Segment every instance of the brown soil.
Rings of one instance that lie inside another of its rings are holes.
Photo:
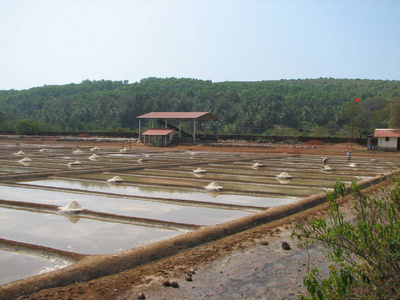
[[[307,145],[324,145],[324,143],[318,140],[311,140],[309,141],[308,141],[304,144]]]
[[[309,267],[306,249],[299,248],[290,237],[293,228],[297,222],[303,222],[312,217],[323,216],[327,209],[326,203],[306,211],[255,227],[239,233],[183,251],[169,257],[138,266],[116,274],[102,277],[97,279],[65,286],[60,282],[57,288],[38,290],[30,295],[20,297],[19,299],[217,299],[294,299],[306,290],[302,284],[302,277]],[[359,156],[372,157],[389,157],[399,159],[400,153],[387,153],[368,151],[362,146],[348,143],[336,145],[323,145],[312,148],[283,145],[279,147],[242,147],[219,147],[202,145],[180,146],[163,148],[146,147],[141,144],[132,144],[132,147],[170,151],[191,149],[201,151],[295,154],[330,156],[345,156],[347,151],[352,151],[353,159]],[[40,138],[0,139],[1,144],[47,145],[72,146],[98,146],[104,148],[120,148],[122,143],[95,143],[91,141],[58,141],[54,138],[42,137]],[[326,256],[318,251],[319,245],[309,251],[312,255],[310,265],[326,266]],[[392,184],[388,181],[366,189],[368,193],[380,192],[382,187]],[[351,216],[351,205],[347,199],[343,204],[343,210],[347,216]],[[285,241],[289,243],[291,250],[283,250],[281,244]],[[12,299],[3,296],[0,288],[0,299]],[[178,287],[165,286],[177,282]]]

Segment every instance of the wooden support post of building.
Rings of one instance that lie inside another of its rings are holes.
[[[139,136],[138,137],[140,142],[141,138],[141,119],[139,119]]]

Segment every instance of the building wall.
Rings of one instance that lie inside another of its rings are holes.
[[[378,140],[378,147],[380,147],[384,149],[392,149],[397,150],[398,137],[390,137],[388,142],[385,137],[379,137]]]
[[[165,140],[166,138],[166,143],[167,145],[171,143],[173,137],[173,133],[171,133],[166,136],[167,137],[163,136],[150,136],[150,143],[152,143],[154,145],[160,146],[164,146],[165,144]]]

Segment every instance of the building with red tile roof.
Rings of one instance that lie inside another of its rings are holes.
[[[196,129],[198,121],[201,121],[205,131],[205,125],[207,121],[214,121],[218,122],[220,119],[211,113],[207,112],[152,112],[136,117],[139,121],[139,139],[141,136],[141,119],[152,119],[152,127],[154,130],[154,120],[157,119],[161,121],[165,126],[166,130],[168,128],[178,131],[178,137],[181,141],[182,133],[182,121],[188,121],[192,123],[192,131],[193,143],[196,139]],[[178,128],[167,123],[170,121],[178,123]],[[218,125],[216,135],[218,140]]]
[[[146,144],[146,138],[147,136],[148,143],[161,146],[162,145],[166,146],[171,143],[173,137],[174,129],[150,129],[142,133],[143,137],[144,135],[144,144]]]
[[[398,129],[375,129],[374,137],[378,139],[378,148],[384,150],[394,150],[396,151],[400,149],[400,144],[399,140],[400,136],[400,130]]]

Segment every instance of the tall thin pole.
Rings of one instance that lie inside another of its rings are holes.
[[[354,117],[352,117],[352,123],[351,138],[351,151],[353,151],[353,147],[354,133]]]

